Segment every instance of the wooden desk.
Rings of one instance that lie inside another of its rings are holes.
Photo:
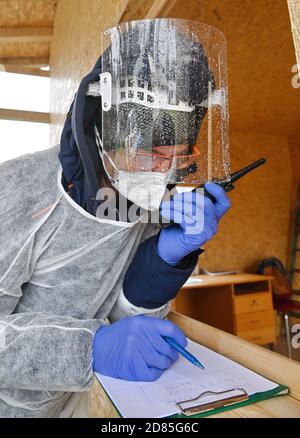
[[[203,322],[207,324],[238,336],[260,345],[273,344],[276,342],[275,330],[275,320],[272,299],[271,276],[256,275],[248,274],[238,274],[236,275],[213,276],[203,275],[192,277],[200,281],[198,284],[189,284],[184,286],[179,293],[174,303],[173,310]]]
[[[211,417],[236,418],[300,418],[300,363],[297,362],[230,334],[226,333],[180,314],[171,311],[168,318],[175,323],[193,340],[237,362],[270,379],[287,386],[290,388],[290,394],[277,397],[240,408],[214,415]],[[118,418],[117,412],[97,380],[95,379],[93,387],[90,395],[90,418]]]

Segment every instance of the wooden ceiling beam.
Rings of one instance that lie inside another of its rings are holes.
[[[8,65],[23,66],[37,68],[49,65],[49,58],[47,57],[7,57],[3,58],[0,58],[0,64],[4,65]]]
[[[119,21],[120,23],[133,20],[152,19],[159,17],[161,18],[168,17],[168,15],[178,0],[152,0],[150,3],[150,0],[142,0],[138,1],[134,0],[129,0],[122,16]]]
[[[2,27],[0,30],[0,43],[33,42],[50,42],[52,38],[53,31],[52,27]]]
[[[9,65],[0,65],[0,72],[14,73],[28,75],[44,77],[50,77],[50,71],[46,70],[41,70],[40,68],[36,67],[37,68],[31,67],[22,66],[7,64]]]
[[[142,19],[143,17],[142,13],[143,7],[143,1],[130,0],[127,2],[127,6],[124,11],[119,21],[119,23],[127,22],[128,21]]]
[[[49,124],[50,122],[50,114],[48,113],[39,112],[27,111],[8,109],[0,108],[0,119],[3,120],[20,121],[25,122],[29,122],[44,123]]]
[[[146,16],[144,17],[145,19],[164,18],[168,17],[168,15],[177,2],[177,0],[154,0],[152,5]]]

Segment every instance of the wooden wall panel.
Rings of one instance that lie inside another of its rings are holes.
[[[8,28],[21,27],[47,27],[53,25],[55,17],[56,7],[58,0],[0,0],[0,27]],[[36,57],[43,56],[49,57],[50,53],[50,43],[44,42],[12,42],[2,41],[0,44],[0,58]]]
[[[292,67],[295,63],[295,53],[288,7],[286,0],[178,0],[169,16],[201,21],[219,28],[226,36],[228,48],[229,82],[229,101],[231,109],[231,126],[233,130],[248,130],[266,134],[286,136],[294,134],[300,124],[300,107],[299,90],[293,89],[291,84],[293,75],[291,71]]]
[[[206,245],[206,252],[200,256],[199,265],[209,270],[229,270],[234,269],[251,272],[255,269],[257,262],[265,257],[278,257],[285,265],[287,258],[290,215],[291,207],[291,193],[292,175],[289,157],[289,147],[287,139],[283,137],[275,137],[254,133],[232,132],[230,137],[231,141],[232,170],[236,170],[264,155],[267,159],[267,164],[256,170],[236,183],[236,189],[228,195],[233,203],[230,212],[225,216],[220,224],[219,231],[212,241]]]
[[[47,26],[51,25],[54,21],[57,4],[59,0],[20,0],[20,15],[19,26],[25,25],[28,26]]]
[[[7,26],[11,27],[12,26],[18,26],[19,18],[19,0],[1,0],[1,7],[0,22],[0,26],[2,27]]]

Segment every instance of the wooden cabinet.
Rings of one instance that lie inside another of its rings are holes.
[[[274,314],[273,310],[266,310],[268,311],[256,312],[252,312],[235,316],[236,327],[236,331],[239,332],[262,328],[267,326],[268,327],[273,326],[274,322]]]
[[[238,336],[260,345],[271,344],[275,344],[275,323],[272,299],[271,281],[272,277],[266,276],[247,274],[239,274],[237,275],[213,276],[203,275],[192,277],[193,283],[187,283],[181,290],[174,303],[173,309],[181,313],[210,325]]]
[[[234,307],[236,315],[252,312],[266,311],[267,310],[272,309],[272,299],[271,294],[267,292],[261,293],[251,293],[240,296],[234,293]]]

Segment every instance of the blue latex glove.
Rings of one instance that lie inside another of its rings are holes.
[[[187,192],[175,195],[170,201],[162,202],[160,209],[161,216],[167,220],[173,220],[175,223],[166,228],[163,228],[160,232],[157,244],[157,251],[159,256],[167,263],[174,266],[183,258],[199,248],[208,241],[216,234],[218,227],[218,222],[230,207],[230,201],[224,189],[219,185],[212,183],[205,183],[205,189],[217,199],[215,204],[207,197],[200,193],[194,192]]]
[[[178,357],[178,354],[161,336],[167,336],[172,338],[184,348],[187,344],[186,338],[183,333],[175,324],[170,321],[139,315],[137,316],[129,317],[107,326],[103,326],[99,328],[95,335],[93,345],[93,367],[94,371],[109,376],[126,380],[137,381],[153,381],[160,377],[163,371],[169,368]]]

